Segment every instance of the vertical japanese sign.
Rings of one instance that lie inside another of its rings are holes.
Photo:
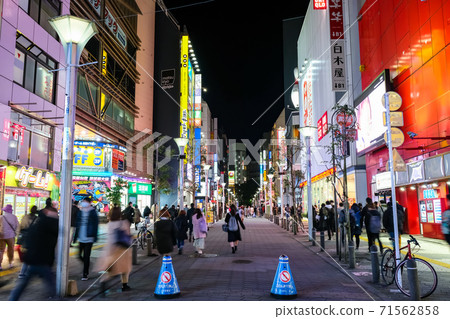
[[[302,116],[303,120],[303,127],[313,127],[313,100],[312,77],[312,69],[313,68],[309,67],[302,81],[302,100],[303,112]]]
[[[327,0],[314,0],[313,7],[314,10],[325,10],[327,7]]]
[[[321,117],[317,123],[318,131],[318,141],[319,141],[326,135],[328,131],[328,126],[327,113],[326,111],[322,117]]]
[[[343,7],[342,0],[329,0],[329,17],[330,21],[331,59],[332,87],[332,91],[347,91],[347,78],[346,73],[344,29],[343,14]]]
[[[180,131],[180,137],[184,138],[188,138],[188,130],[187,126],[188,122],[188,92],[189,88],[188,71],[188,36],[182,36],[181,49],[181,63],[180,86]]]
[[[201,74],[195,74],[195,84],[194,111],[194,127],[199,127],[202,125],[201,122],[201,103],[202,99],[201,95],[202,85],[202,78]]]

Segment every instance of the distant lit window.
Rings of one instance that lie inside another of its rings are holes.
[[[49,72],[56,68],[56,62],[50,58],[40,49],[18,32],[17,36],[14,66],[14,82],[22,86],[26,89],[40,96],[46,100],[53,103],[54,102],[55,76],[55,72]],[[26,48],[23,44],[28,45]]]
[[[61,2],[58,0],[18,0],[18,6],[26,12],[38,23],[50,34],[55,38],[57,37],[57,33],[51,26],[48,21],[49,19],[60,15],[61,9]]]

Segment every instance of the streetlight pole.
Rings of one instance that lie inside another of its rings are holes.
[[[225,189],[226,183],[221,183],[222,187],[222,192],[223,208],[223,214],[222,216],[224,219],[225,215]]]
[[[178,199],[180,207],[180,209],[183,209],[184,205],[184,161],[185,157],[184,150],[189,140],[186,138],[176,138],[174,139],[179,149],[179,182]]]
[[[270,206],[270,215],[273,215],[273,207],[272,190],[272,184],[273,174],[268,174],[269,182],[269,191],[270,203],[269,208]]]
[[[64,124],[62,156],[61,179],[61,197],[60,204],[61,208],[60,212],[57,249],[56,288],[58,296],[63,297],[66,295],[68,283],[68,270],[70,235],[70,218],[72,203],[72,181],[73,159],[73,150],[75,119],[77,88],[77,69],[81,54],[86,44],[97,32],[95,22],[68,15],[52,18],[48,21],[60,38],[64,49],[66,60],[66,76],[65,99]]]
[[[208,186],[209,170],[211,166],[211,165],[206,164],[205,166],[204,164],[205,180],[205,216],[207,215],[208,207],[208,194],[209,188]]]

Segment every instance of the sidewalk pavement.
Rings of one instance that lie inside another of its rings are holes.
[[[408,301],[409,299],[400,292],[394,284],[386,286],[380,276],[380,284],[373,284],[372,280],[371,257],[369,251],[367,236],[364,229],[361,239],[359,250],[355,250],[356,261],[356,265],[355,269],[349,269],[348,264],[344,259],[344,254],[342,251],[342,260],[339,260],[336,250],[335,233],[330,241],[325,231],[325,252],[320,252],[320,232],[316,233],[317,246],[312,246],[307,233],[308,228],[307,221],[304,220],[305,232],[300,231],[295,237],[292,233],[288,233],[299,242],[313,252],[322,257],[324,261],[337,265],[341,270],[351,275],[359,284],[370,292],[375,292],[385,300],[400,300]],[[446,301],[450,300],[450,288],[448,284],[450,281],[450,247],[445,241],[441,240],[423,237],[422,235],[414,235],[421,247],[414,247],[412,244],[412,253],[417,257],[425,260],[432,264],[438,275],[438,285],[434,293],[425,299],[427,301]],[[380,238],[384,247],[392,248],[388,233],[380,233]],[[402,235],[401,247],[406,246],[409,234]],[[381,264],[381,255],[379,260]],[[377,240],[377,247],[379,248]]]

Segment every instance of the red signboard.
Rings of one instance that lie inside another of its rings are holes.
[[[344,37],[343,13],[343,9],[342,0],[329,0],[329,6],[330,28],[330,39],[332,40],[343,39]]]
[[[314,0],[313,7],[314,10],[325,10],[327,7],[327,0]]]
[[[351,127],[349,126],[353,125],[354,119],[353,115],[343,112],[339,112],[336,117],[336,122],[340,125],[344,125],[344,123],[346,127]]]
[[[327,112],[326,111],[322,117],[321,117],[317,123],[318,131],[318,141],[319,141],[327,134],[328,128]]]
[[[115,149],[113,149],[112,152],[112,168],[115,169],[124,171],[124,153],[119,151]]]

